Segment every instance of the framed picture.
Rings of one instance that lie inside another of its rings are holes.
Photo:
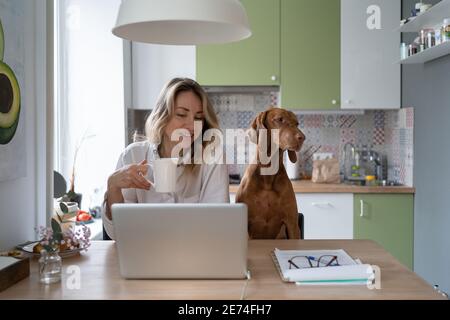
[[[11,180],[26,176],[26,154],[27,150],[25,130],[26,130],[25,121],[26,99],[24,99],[24,91],[26,69],[25,52],[25,46],[26,36],[25,27],[26,1],[20,0],[0,0],[0,181]]]

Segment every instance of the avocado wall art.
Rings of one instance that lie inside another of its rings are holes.
[[[19,122],[20,110],[20,88],[13,70],[3,61],[4,45],[5,47],[3,28],[0,19],[0,144],[6,145],[13,139]]]
[[[0,181],[8,181],[27,176],[27,151],[34,145],[31,133],[34,129],[34,121],[26,122],[26,103],[33,103],[34,87],[34,75],[35,65],[33,57],[34,53],[34,26],[32,20],[34,7],[32,2],[25,0],[0,0]]]
[[[0,21],[0,61],[3,61],[4,45],[4,39],[3,28],[1,23],[1,19]]]

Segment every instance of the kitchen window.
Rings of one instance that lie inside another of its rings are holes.
[[[75,192],[82,194],[81,208],[85,210],[101,204],[106,186],[107,177],[114,171],[118,157],[125,147],[125,128],[123,46],[123,41],[112,34],[111,30],[115,23],[121,0],[59,0],[55,2],[55,106],[54,163],[55,169],[65,177],[69,188],[76,149],[79,148],[75,165]]]

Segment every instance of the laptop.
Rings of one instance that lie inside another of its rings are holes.
[[[121,277],[132,279],[243,279],[247,277],[247,248],[248,242],[247,219],[247,206],[243,204],[136,204],[112,204],[112,212]]]

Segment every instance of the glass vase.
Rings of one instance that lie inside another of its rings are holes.
[[[55,283],[61,281],[62,267],[62,260],[59,255],[59,251],[48,252],[42,249],[41,254],[39,261],[39,278],[41,283],[48,284]]]

